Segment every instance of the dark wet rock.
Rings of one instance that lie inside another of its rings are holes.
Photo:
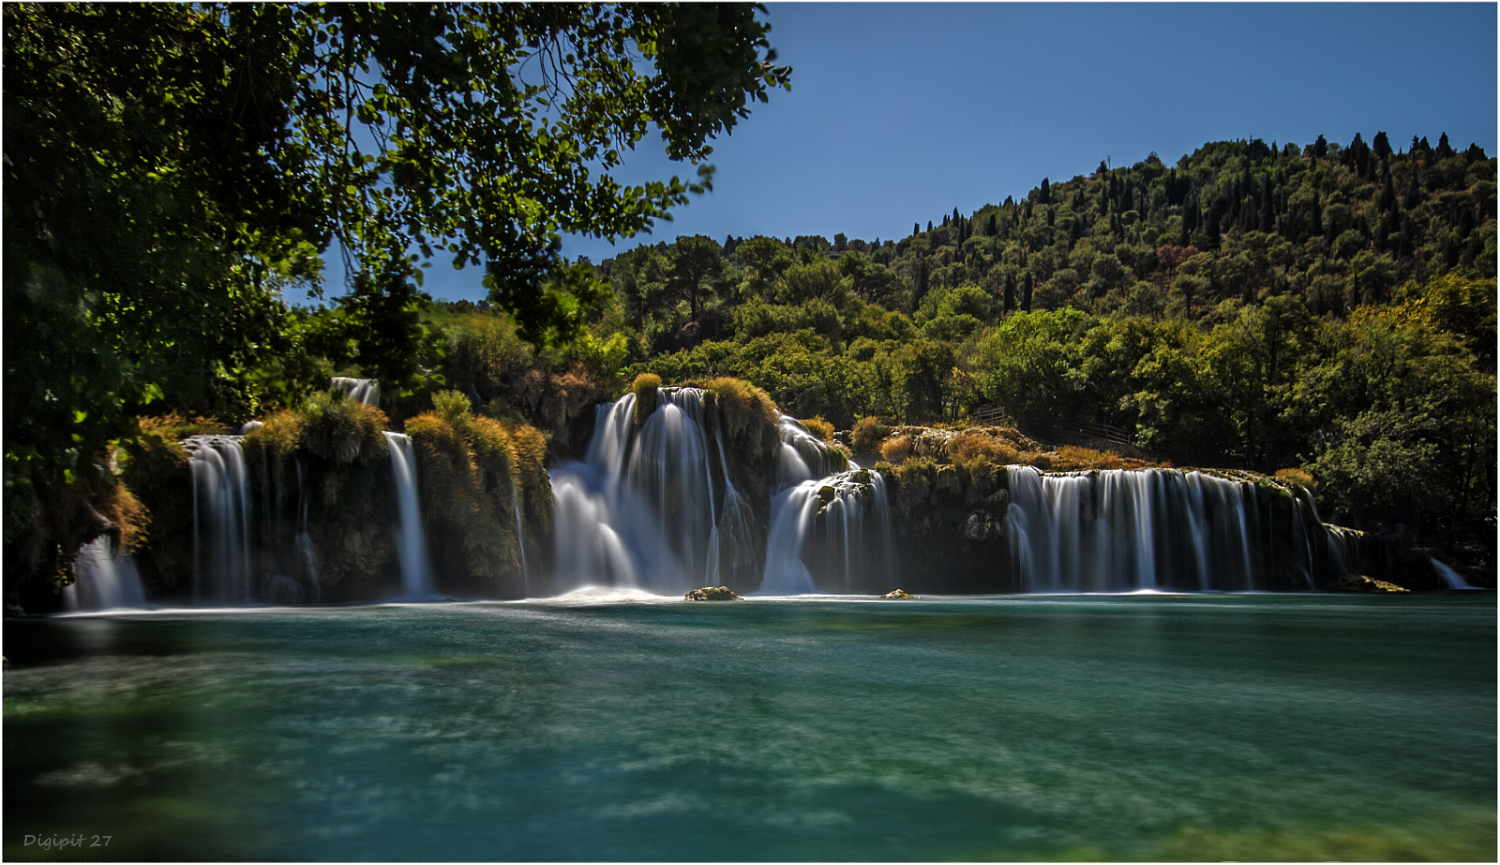
[[[726,586],[718,587],[705,587],[693,590],[685,594],[685,600],[694,601],[726,601],[743,600]]]
[[[1007,525],[1004,517],[981,510],[969,514],[962,526],[960,534],[965,541],[991,541],[1005,538],[1007,534]]]

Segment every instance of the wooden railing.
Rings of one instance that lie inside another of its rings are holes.
[[[970,412],[969,418],[973,423],[990,424],[998,424],[1006,419],[1006,413],[1002,407],[990,405],[983,405]]]

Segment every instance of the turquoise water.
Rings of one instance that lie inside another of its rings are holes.
[[[1307,595],[992,597],[893,602],[840,599],[727,602],[569,601],[173,613],[6,622],[4,691],[4,853],[7,858],[455,860],[1484,859],[1496,858],[1496,596],[1479,592],[1386,597]],[[43,850],[23,837],[110,835],[109,846]]]

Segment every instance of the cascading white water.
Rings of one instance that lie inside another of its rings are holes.
[[[114,557],[108,535],[102,535],[80,548],[74,562],[75,582],[63,591],[65,607],[70,611],[92,611],[125,608],[142,608],[146,606],[144,591],[135,564],[129,556]]]
[[[772,595],[806,594],[821,591],[806,560],[816,558],[826,579],[822,591],[849,593],[882,589],[893,571],[888,507],[883,478],[877,473],[854,466],[851,470],[786,486],[773,496],[771,525],[767,545],[767,563],[759,594]],[[810,548],[809,542],[821,520],[822,548]],[[866,515],[874,516],[874,539],[866,527]]]
[[[1243,591],[1265,588],[1265,577],[1253,542],[1253,493],[1241,483],[1192,472],[1158,469],[1045,475],[1030,466],[1007,466],[1010,502],[1007,514],[1012,561],[1020,590],[1031,592],[1125,591],[1152,589]]]
[[[378,380],[374,379],[339,377],[333,377],[330,383],[330,390],[337,392],[343,392],[350,398],[367,405],[377,405],[379,400],[379,387]]]
[[[779,489],[773,496],[764,575],[759,593],[770,595],[806,594],[820,591],[807,559],[815,558],[824,581],[823,590],[849,593],[883,588],[893,570],[888,507],[883,477],[851,463],[851,469],[830,476],[827,469],[830,460],[822,443],[796,420],[784,415],[777,422],[782,444],[777,460]],[[865,524],[867,512],[874,516],[880,549],[872,556]],[[820,549],[810,549],[808,543],[821,523],[822,544]]]
[[[1459,573],[1444,563],[1434,558],[1429,559],[1434,570],[1444,581],[1448,589],[1469,589],[1473,588]]]
[[[828,476],[826,457],[822,442],[794,418],[782,414],[778,421],[778,432],[782,441],[777,461],[778,485],[785,487]]]
[[[549,473],[553,490],[557,547],[555,592],[599,584],[673,594],[724,579],[726,568],[735,569],[752,542],[748,508],[728,481],[728,466],[719,447],[720,475],[726,479],[723,514],[716,505],[711,457],[704,415],[703,391],[696,388],[670,387],[657,390],[655,407],[638,430],[635,425],[635,395],[596,408],[596,428],[584,461],[559,465]]]
[[[1350,548],[1356,545],[1362,533],[1356,530],[1322,522],[1326,537],[1330,569],[1335,576],[1349,572],[1354,558],[1354,551]]]
[[[249,529],[251,513],[248,481],[241,436],[201,435],[189,438],[182,444],[189,451],[193,485],[194,561],[192,596],[194,604],[237,605],[251,602],[253,593]]]
[[[400,524],[395,533],[401,567],[403,596],[412,599],[430,597],[435,592],[421,516],[418,494],[415,456],[410,438],[403,434],[388,431],[384,433],[389,445],[392,473],[398,500]]]

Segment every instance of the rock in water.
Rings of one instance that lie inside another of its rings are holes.
[[[916,599],[916,596],[910,594],[899,588],[897,588],[892,591],[881,596],[884,599]]]
[[[1366,576],[1353,574],[1344,574],[1332,584],[1331,588],[1338,591],[1357,592],[1406,593],[1410,590],[1395,584]]]
[[[684,600],[695,601],[724,601],[743,600],[724,585],[719,587],[705,587],[687,592]]]

